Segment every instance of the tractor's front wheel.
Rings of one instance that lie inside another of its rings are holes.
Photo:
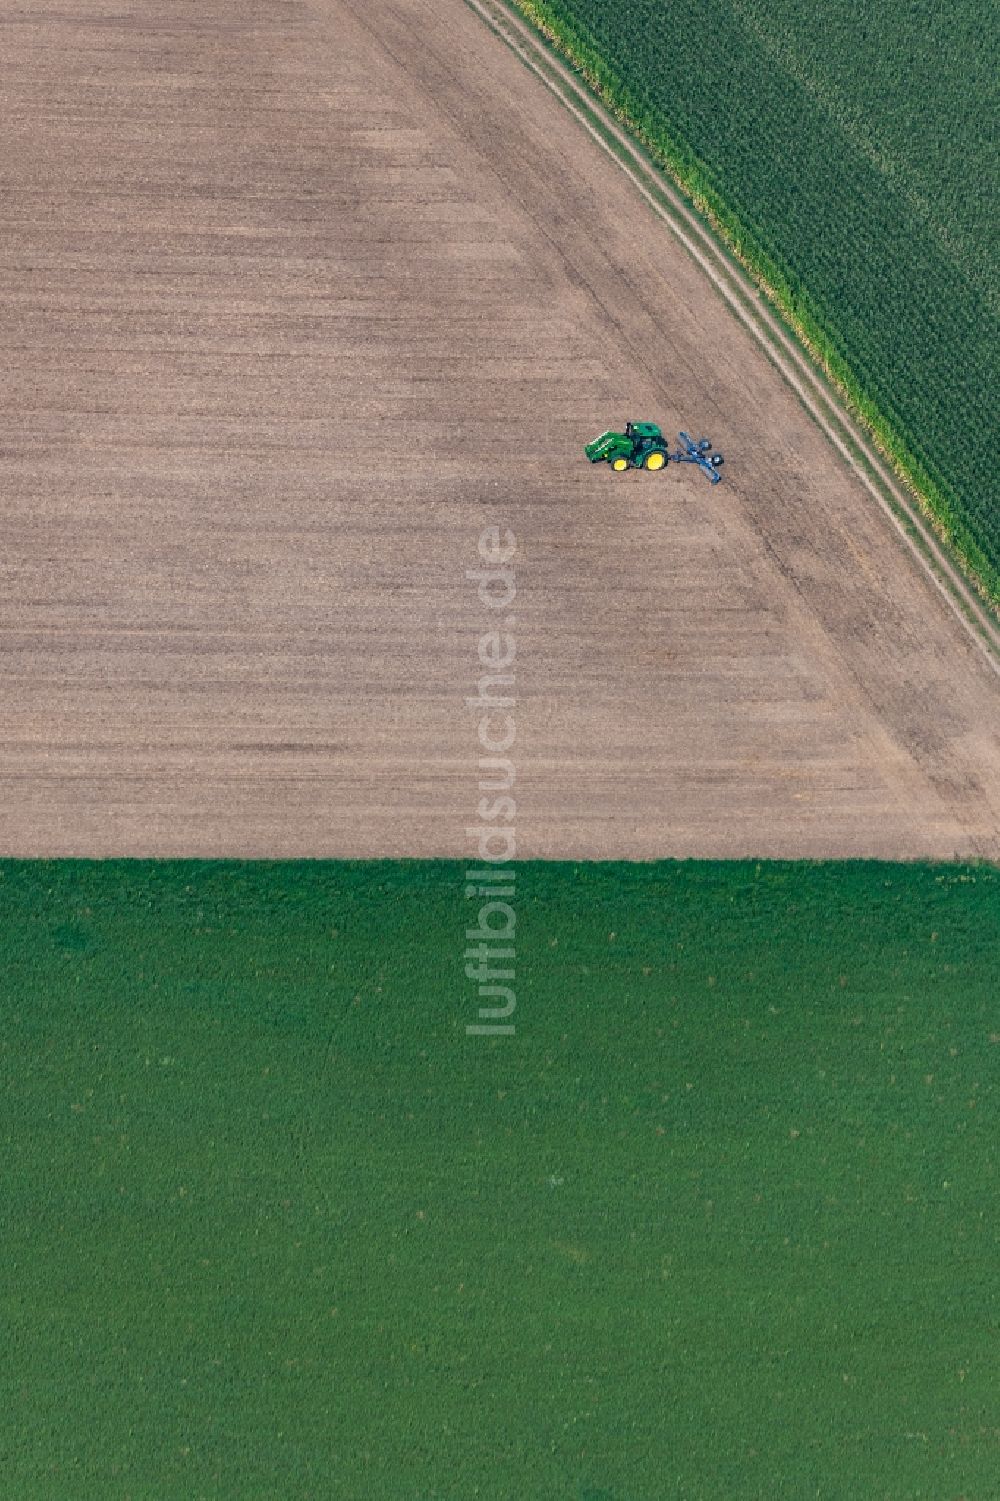
[[[619,472],[625,472],[629,467],[629,460],[623,456],[619,456],[611,461],[611,466],[614,471]]]
[[[654,471],[660,470],[666,464],[666,455],[661,451],[654,450],[648,454],[645,460],[645,467],[647,470]]]

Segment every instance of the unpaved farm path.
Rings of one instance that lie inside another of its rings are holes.
[[[485,526],[516,533],[517,851],[526,856],[1000,855],[1000,692],[994,670],[867,492],[708,281],[608,156],[461,0],[305,0],[294,3],[69,0],[57,8],[0,6],[0,320],[3,708],[0,717],[0,851],[10,854],[465,855],[477,816],[477,637],[493,623],[468,577]],[[631,416],[707,432],[726,453],[725,483],[713,488],[692,468],[619,478],[582,460],[582,441]]]

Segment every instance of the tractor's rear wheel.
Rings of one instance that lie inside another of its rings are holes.
[[[629,467],[629,462],[627,458],[620,456],[611,461],[611,466],[615,472],[625,472]]]
[[[654,451],[648,454],[645,460],[645,467],[647,470],[654,471],[661,469],[666,464],[666,455],[661,451]]]

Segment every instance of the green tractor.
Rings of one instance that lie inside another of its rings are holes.
[[[661,469],[668,463],[669,455],[660,427],[653,423],[639,422],[627,422],[623,433],[608,431],[585,446],[586,457],[593,463],[606,462],[617,472],[623,472],[631,468],[642,468],[652,471]]]

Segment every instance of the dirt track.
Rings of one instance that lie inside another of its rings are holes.
[[[0,848],[4,853],[465,854],[476,805],[476,637],[489,623],[466,576],[484,525],[510,526],[518,536],[518,837],[522,855],[1000,855],[1000,684],[989,665],[771,366],[618,170],[460,0],[320,0],[283,4],[73,1],[58,8],[0,9],[5,154],[0,162],[3,564]],[[727,454],[726,482],[714,490],[692,469],[619,479],[583,462],[581,441],[631,415],[706,431]]]

